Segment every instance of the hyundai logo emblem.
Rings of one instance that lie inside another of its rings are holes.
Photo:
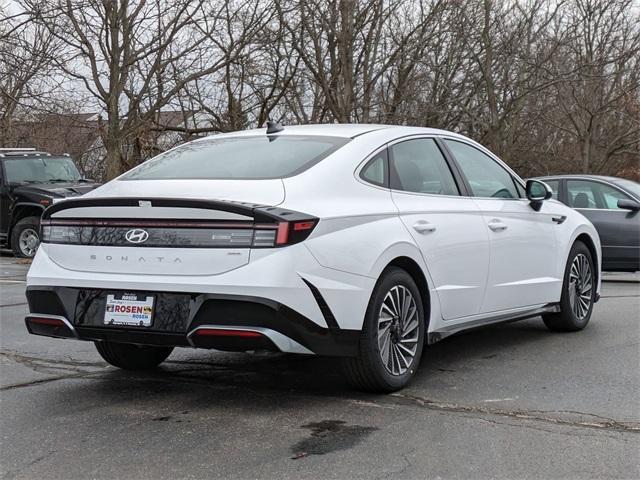
[[[125,239],[130,243],[139,244],[145,242],[149,237],[148,232],[142,229],[132,229],[127,231],[125,235]]]

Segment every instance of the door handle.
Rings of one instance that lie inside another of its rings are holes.
[[[497,232],[506,230],[509,227],[501,221],[499,220],[495,219],[488,222],[488,227],[493,231]]]
[[[413,225],[413,229],[417,231],[419,233],[430,233],[435,231],[436,230],[436,226],[428,222],[424,221],[419,221]]]

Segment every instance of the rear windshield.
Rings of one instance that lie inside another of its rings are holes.
[[[123,176],[120,180],[183,179],[260,179],[281,178],[295,175],[311,167],[347,143],[350,139],[346,138],[319,136],[281,136],[263,136],[208,139],[185,144],[151,159]]]

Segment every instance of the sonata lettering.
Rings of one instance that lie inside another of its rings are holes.
[[[179,257],[170,258],[162,256],[163,257],[146,257],[141,256],[136,259],[138,260],[133,259],[133,261],[137,261],[139,263],[146,263],[154,260],[158,263],[171,263],[178,264],[183,262]],[[114,256],[108,255],[104,256],[104,257],[93,254],[89,255],[89,259],[95,261],[101,259],[109,262],[114,261]],[[125,263],[131,262],[128,256],[121,256],[119,259],[120,262]],[[115,261],[119,261],[116,257]]]

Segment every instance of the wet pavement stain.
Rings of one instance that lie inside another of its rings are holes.
[[[322,455],[336,451],[350,449],[359,443],[372,432],[378,430],[377,428],[357,425],[347,425],[346,422],[338,420],[325,420],[325,421],[310,423],[302,426],[302,428],[312,430],[310,436],[296,443],[291,449],[293,454],[292,459],[296,459],[303,458],[310,455]]]

